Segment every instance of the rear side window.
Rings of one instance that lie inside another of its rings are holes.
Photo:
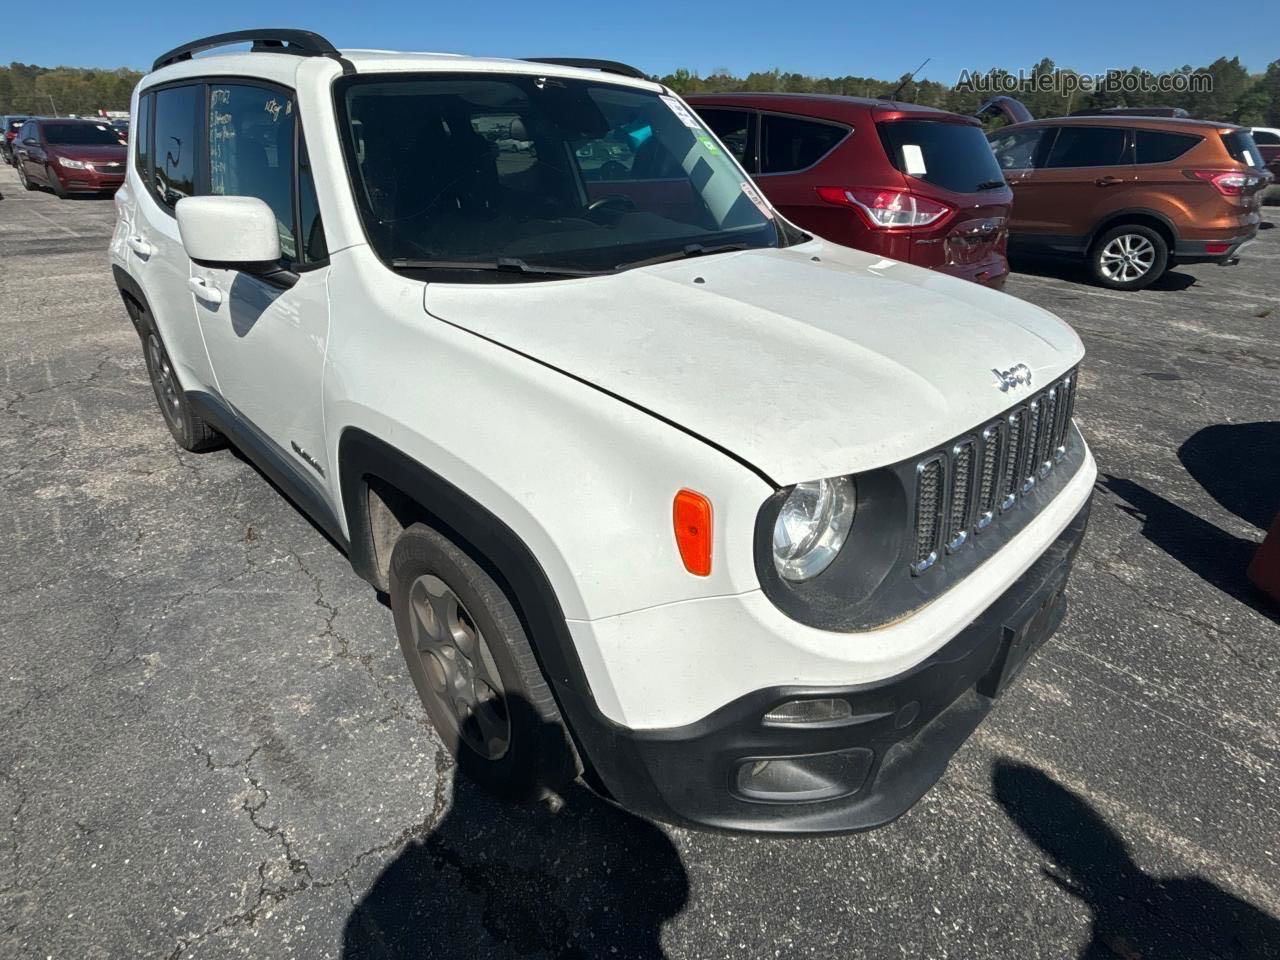
[[[1221,138],[1230,156],[1238,162],[1257,167],[1266,166],[1251,133],[1242,129],[1222,134]]]
[[[193,85],[160,90],[155,95],[155,112],[153,146],[153,190],[160,201],[171,209],[181,198],[195,195],[196,154],[199,130],[204,114],[202,99],[203,86]]]
[[[1161,163],[1173,161],[1201,141],[1199,136],[1138,129],[1135,134],[1136,163],[1141,164]]]
[[[850,128],[843,125],[772,114],[764,114],[761,119],[760,172],[765,174],[798,171],[814,165],[827,154],[849,134]]]
[[[237,84],[213,84],[209,91],[209,192],[214,195],[257,197],[267,203],[276,217],[282,255],[291,262],[298,257],[293,228],[294,111],[292,98],[272,88]]]
[[[1129,163],[1127,144],[1127,129],[1119,127],[1060,127],[1045,166],[1053,168],[1110,166]]]
[[[750,172],[755,172],[754,125],[755,114],[750,111],[729,109],[701,108],[697,112],[710,129],[721,139],[732,154]]]
[[[1256,145],[1280,145],[1280,134],[1269,131],[1261,130],[1256,130],[1252,132],[1253,139]]]
[[[981,128],[971,124],[924,120],[905,120],[878,124],[877,128],[883,145],[892,164],[902,173],[953,192],[970,193],[1005,185],[1001,169]]]
[[[152,96],[148,94],[139,96],[138,111],[133,130],[134,158],[135,169],[145,182],[151,182],[151,152],[150,123],[152,108]]]

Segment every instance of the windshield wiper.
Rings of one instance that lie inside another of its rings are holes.
[[[749,244],[739,242],[708,246],[698,243],[687,244],[679,250],[644,259],[618,264],[615,269],[619,271],[652,265],[693,257],[710,255],[725,252],[749,249]]]
[[[1006,186],[1006,181],[1002,179],[1000,180],[990,180],[980,183],[975,187],[976,191],[981,191],[1000,188]]]
[[[580,269],[537,264],[530,264],[519,258],[501,257],[491,261],[460,261],[396,258],[392,259],[391,266],[397,269],[457,271],[473,270],[478,271],[506,271],[526,274],[571,277],[597,276],[611,271]]]

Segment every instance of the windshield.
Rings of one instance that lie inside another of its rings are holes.
[[[422,75],[403,78],[352,78],[339,87],[338,104],[353,187],[369,239],[380,256],[395,267],[440,260],[456,265],[519,261],[521,266],[605,272],[641,260],[715,248],[779,246],[781,233],[772,213],[743,172],[680,101],[651,92],[599,82],[551,77]],[[501,278],[477,272],[458,279],[483,281]]]
[[[106,145],[119,146],[119,136],[108,124],[86,123],[78,124],[43,124],[46,142],[52,145]]]
[[[960,193],[972,193],[1004,186],[1004,177],[981,128],[972,124],[927,120],[900,120],[878,124],[878,132],[890,160],[900,172],[948,190]]]

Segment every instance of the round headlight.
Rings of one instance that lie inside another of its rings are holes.
[[[787,580],[800,581],[812,578],[827,568],[843,546],[853,522],[856,509],[856,491],[853,482],[847,476],[797,484],[782,505],[775,523],[773,534],[773,552],[775,565],[780,575]]]

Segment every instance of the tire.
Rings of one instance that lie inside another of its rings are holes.
[[[1104,287],[1119,290],[1137,290],[1145,288],[1163,276],[1168,266],[1168,244],[1161,234],[1146,226],[1135,224],[1115,226],[1102,234],[1094,243],[1089,253],[1089,268],[1094,281]]]
[[[18,171],[19,180],[24,189],[28,191],[35,191],[39,187],[29,179],[26,173],[23,163],[15,163]]]
[[[181,448],[191,452],[202,452],[218,448],[224,444],[221,434],[195,413],[177,378],[165,346],[149,316],[142,312],[139,318],[138,328],[142,343],[147,370],[160,411],[175,441]]]
[[[462,771],[492,793],[509,800],[526,801],[557,792],[576,775],[576,765],[565,727],[530,645],[521,620],[505,592],[471,556],[437,530],[420,523],[409,526],[396,541],[390,561],[389,587],[396,631],[412,680],[436,731]]]

